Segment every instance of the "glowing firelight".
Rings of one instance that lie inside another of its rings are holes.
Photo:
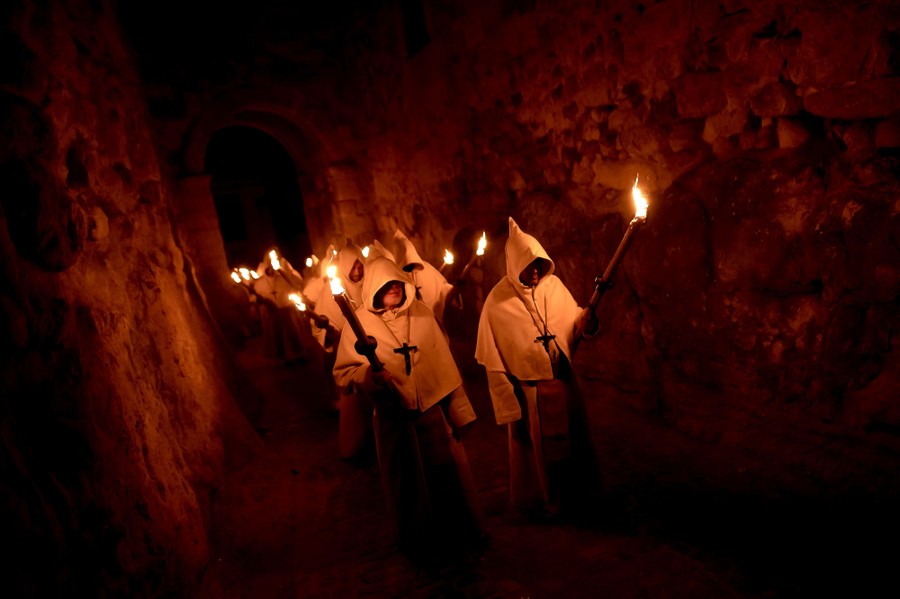
[[[482,235],[478,242],[476,253],[477,256],[483,256],[487,245],[486,236],[485,232],[483,231]]]
[[[332,264],[327,267],[326,272],[326,276],[328,277],[332,294],[337,295],[344,293],[344,289],[337,275],[337,266]]]
[[[306,306],[302,298],[299,294],[293,293],[288,296],[291,301],[295,304],[296,308],[300,311],[306,311]]]
[[[452,265],[454,262],[454,255],[449,250],[445,248],[444,259],[443,257],[444,264],[448,265]]]
[[[241,282],[241,277],[239,273],[234,271],[231,273],[231,277],[234,281],[236,283],[240,284]]]
[[[364,258],[368,258],[370,250],[370,249],[368,245],[363,248],[362,248],[361,252]]]
[[[632,194],[635,206],[635,219],[644,220],[646,217],[648,206],[648,200],[643,195],[641,191],[638,187],[638,176],[636,175],[635,183],[632,190]]]
[[[260,278],[258,274],[255,270],[251,270],[250,272],[250,276],[255,280]]]
[[[242,267],[237,270],[240,274],[240,275],[245,281],[249,281],[251,274],[250,276],[250,272],[246,267]]]
[[[313,262],[312,257],[308,257],[305,262],[305,263],[307,267],[311,267],[313,266]]]
[[[340,295],[344,293],[344,289],[338,277],[334,277],[329,280],[332,295]]]
[[[276,271],[280,269],[281,267],[276,251],[273,248],[268,255],[270,259],[272,267]]]

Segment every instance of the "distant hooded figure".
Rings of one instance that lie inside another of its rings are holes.
[[[387,504],[401,544],[408,549],[474,541],[482,536],[482,521],[474,484],[459,433],[462,428],[476,419],[445,337],[431,310],[415,297],[415,290],[406,273],[377,249],[369,256],[363,288],[363,306],[356,313],[366,334],[376,340],[375,356],[384,364],[384,371],[374,372],[368,360],[355,349],[356,337],[352,328],[344,327],[333,372],[339,385],[352,384],[371,396],[375,407],[374,426],[378,461]]]
[[[353,304],[354,309],[362,305],[362,283],[365,272],[365,265],[366,259],[363,255],[361,248],[348,238],[346,243],[330,261],[326,258],[321,261],[324,265],[323,272],[330,265],[336,265],[336,274],[347,294]],[[332,335],[341,331],[345,325],[346,320],[334,299],[329,285],[326,279],[321,289],[318,297],[314,299],[317,313],[329,319],[331,329],[324,329],[317,332],[316,337],[320,344],[328,351],[333,351],[338,338]]]
[[[554,264],[537,239],[523,232],[510,217],[508,240],[506,244],[506,276],[498,282],[487,297],[480,317],[475,357],[486,369],[497,424],[508,424],[510,471],[510,499],[515,507],[554,514],[582,507],[579,500],[589,501],[598,489],[598,476],[583,401],[571,366],[577,327],[587,324],[589,333],[596,328],[595,320],[580,308],[561,280],[554,275]]]
[[[374,259],[379,256],[384,257],[392,261],[396,262],[395,255],[376,239],[370,246],[370,252],[369,259]]]
[[[312,349],[312,340],[309,328],[298,313],[289,296],[297,291],[297,286],[302,286],[302,278],[284,257],[279,258],[280,269],[276,270],[270,257],[267,253],[256,271],[260,278],[254,282],[254,292],[260,301],[261,321],[265,352],[268,357],[290,361],[302,361],[306,360],[308,350]]]
[[[319,260],[317,256],[313,254],[310,258],[311,264],[305,270],[304,285],[301,292],[309,303],[309,308],[315,310],[317,301],[326,283],[325,276],[324,267],[331,256],[331,251],[334,247],[329,245],[324,260]]]
[[[337,402],[335,407],[339,412],[338,451],[341,458],[348,459],[364,458],[371,450],[373,442],[371,426],[372,405],[368,398],[358,393],[353,384],[338,385],[331,397]],[[362,306],[362,290],[365,271],[365,259],[360,248],[348,238],[345,245],[335,255],[331,253],[331,260],[323,259],[323,276],[329,265],[336,265],[336,276],[345,290],[354,310]],[[316,313],[328,319],[328,326],[317,330],[316,337],[324,350],[323,363],[329,377],[333,381],[332,373],[337,347],[341,332],[346,327],[346,319],[334,298],[326,275],[325,282],[316,303]]]
[[[421,258],[413,244],[400,230],[396,229],[394,236],[394,254],[396,263],[400,266],[403,271],[409,273],[416,290],[417,298],[427,305],[434,313],[439,322],[443,323],[443,316],[448,296],[454,288],[435,267]]]

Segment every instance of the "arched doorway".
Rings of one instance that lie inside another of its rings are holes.
[[[234,125],[213,132],[207,145],[204,160],[204,170],[210,177],[210,185],[229,267],[244,266],[255,268],[266,252],[274,246],[292,263],[299,266],[312,251],[304,209],[303,196],[298,180],[300,174],[292,158],[281,144],[268,134],[253,127]]]

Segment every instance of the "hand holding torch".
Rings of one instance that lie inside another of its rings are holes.
[[[255,294],[254,283],[260,276],[254,271],[252,271],[245,267],[237,267],[232,270],[231,277],[236,284],[239,284],[246,288],[250,294]]]
[[[341,311],[357,338],[355,345],[356,351],[367,358],[374,372],[384,371],[384,365],[375,354],[377,340],[367,334],[362,326],[340,281],[335,275],[331,265],[328,274],[330,280],[331,292]]]
[[[330,327],[330,323],[327,317],[322,315],[317,314],[314,310],[309,307],[309,303],[303,295],[298,293],[292,293],[288,296],[295,306],[301,313],[307,317],[320,329],[326,329]]]
[[[463,284],[469,271],[475,263],[477,261],[484,255],[487,243],[484,230],[477,244],[476,252],[465,266],[455,284],[459,285]]]
[[[635,205],[635,215],[630,222],[622,239],[613,256],[602,275],[596,277],[594,282],[595,286],[587,308],[589,318],[593,317],[602,295],[613,286],[612,279],[630,244],[635,231],[646,221],[648,202],[638,187],[638,181],[637,176],[632,190],[632,194]]]
[[[277,272],[287,283],[293,287],[300,287],[302,284],[302,277],[298,281],[295,272],[287,272],[282,268],[281,260],[278,258],[276,250],[272,249],[268,254],[273,270]],[[287,264],[291,271],[293,271],[293,267]]]
[[[444,252],[443,262],[438,271],[442,274],[446,268],[454,263],[454,256],[452,252],[445,248],[445,254]]]

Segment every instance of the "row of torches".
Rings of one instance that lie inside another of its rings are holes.
[[[605,290],[611,287],[611,279],[629,244],[634,231],[646,220],[648,202],[638,187],[637,176],[632,189],[632,195],[635,206],[635,215],[631,221],[615,253],[603,274],[595,279],[595,289],[589,304],[592,309],[596,309],[599,300]],[[329,281],[331,291],[355,332],[358,339],[365,339],[366,335],[359,325],[337,273],[337,265],[329,264],[326,268],[326,275]],[[484,231],[478,241],[475,253],[463,269],[456,284],[462,283],[473,266],[484,254],[487,246],[486,235]],[[249,285],[251,281],[261,278],[257,272],[243,267],[239,267],[232,270],[231,277],[237,284]],[[311,311],[302,294],[294,292],[288,297],[300,311],[315,319],[321,318]],[[438,271],[443,272],[446,268],[454,263],[455,257],[449,249],[445,249],[443,263]],[[268,253],[273,270],[280,271],[281,267],[277,252],[273,249]],[[308,257],[305,265],[311,268],[314,264],[313,257]],[[367,258],[369,253],[369,245],[362,249],[363,256]],[[332,250],[332,260],[337,254],[337,250]]]
[[[236,284],[247,284],[260,278],[258,273],[245,267],[235,267],[230,275]],[[479,258],[484,255],[487,244],[486,234],[484,231],[477,244],[475,254],[464,268],[458,282],[464,280],[469,271]],[[329,280],[333,295],[337,295],[344,292],[337,273],[336,265],[330,263],[326,268],[326,276]],[[452,265],[455,259],[454,254],[445,248],[443,263],[439,270],[443,272],[446,267]],[[300,294],[293,293],[288,296],[302,312],[306,310],[306,304]],[[281,267],[276,250],[272,250],[268,253],[273,270],[280,271]],[[369,246],[365,246],[362,250],[363,257],[367,258],[369,253]],[[307,257],[306,262],[307,267],[313,266],[314,262],[312,257]],[[332,250],[332,256],[337,255],[337,250]]]

